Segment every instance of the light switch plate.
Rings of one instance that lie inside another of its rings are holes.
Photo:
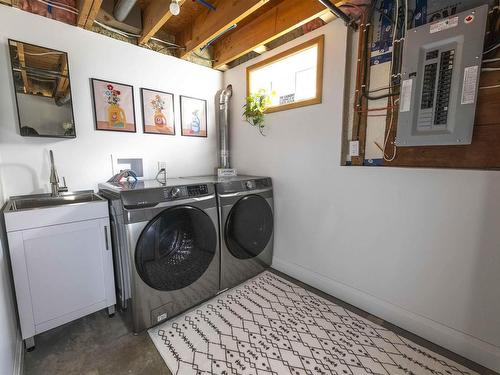
[[[355,156],[359,156],[359,141],[350,141],[349,144],[349,153],[351,157]]]

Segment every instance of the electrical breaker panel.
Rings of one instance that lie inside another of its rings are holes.
[[[475,112],[488,10],[488,6],[484,5],[408,31],[403,51],[402,76],[400,91],[399,116],[396,140],[396,146],[456,145],[471,144]]]

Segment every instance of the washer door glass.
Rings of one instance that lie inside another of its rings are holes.
[[[164,211],[150,222],[141,234],[136,247],[135,260],[137,271],[144,282],[152,288],[163,291],[169,291],[181,289],[190,285],[200,278],[209,266],[217,251],[217,233],[213,222],[207,214],[198,208],[187,206],[178,206]]]
[[[227,247],[231,254],[240,259],[247,259],[252,258],[260,254],[266,247],[271,239],[273,232],[273,213],[271,208],[265,199],[257,195],[248,195],[238,201],[231,210],[226,221],[225,228],[225,242]]]

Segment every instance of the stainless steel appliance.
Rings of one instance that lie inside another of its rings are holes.
[[[219,289],[220,257],[218,234],[218,212],[214,185],[207,182],[169,179],[165,185],[155,180],[126,182],[107,182],[99,185],[100,193],[109,200],[112,220],[112,235],[117,273],[118,299],[123,307],[131,307],[133,327],[134,332],[139,332],[182,312],[216,295]]]
[[[221,250],[221,270],[220,289],[224,290],[233,287],[258,274],[271,266],[273,253],[274,213],[273,187],[271,178],[267,177],[242,176],[219,178],[215,176],[204,176],[202,177],[188,177],[200,181],[215,183],[216,187],[219,207]]]

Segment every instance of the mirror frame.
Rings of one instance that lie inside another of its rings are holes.
[[[75,116],[74,112],[72,88],[70,74],[70,68],[69,55],[67,52],[58,50],[48,47],[38,45],[17,40],[8,38],[7,43],[8,49],[9,51],[10,65],[12,77],[12,82],[14,90],[14,94],[16,103],[16,107],[18,123],[18,127],[19,135],[23,137],[40,138],[50,138],[69,139],[73,139],[77,137]],[[68,77],[69,83],[68,83],[71,100],[71,109],[74,131],[74,135],[69,136],[61,135],[25,135],[21,134],[21,129],[22,127],[19,109],[19,105],[18,100],[15,82],[15,78],[13,62],[13,58],[11,50],[11,42],[20,43],[40,48],[44,48],[50,50],[64,54],[66,58],[68,73]]]

